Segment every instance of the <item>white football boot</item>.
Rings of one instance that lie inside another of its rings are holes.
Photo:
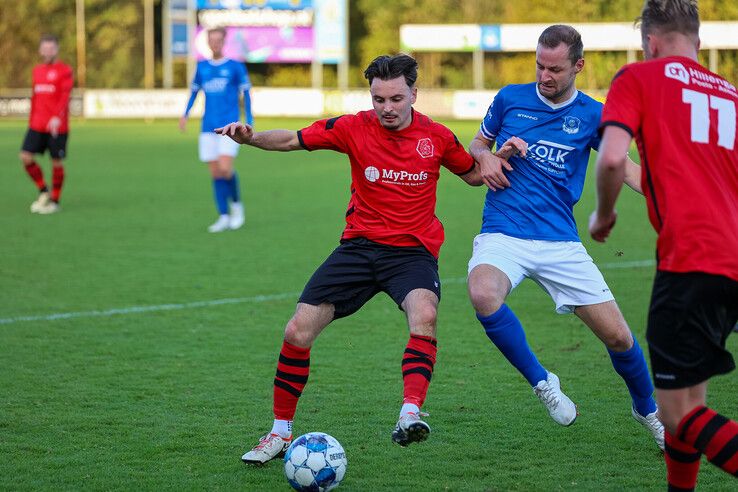
[[[60,207],[58,203],[50,200],[44,204],[37,207],[36,213],[44,215],[52,214],[56,213],[60,211]]]
[[[286,439],[276,434],[268,433],[260,438],[259,443],[251,450],[242,456],[242,461],[248,464],[263,464],[275,458],[283,456],[292,441],[291,437]]]
[[[232,203],[230,208],[229,223],[229,227],[232,231],[238,229],[243,226],[245,221],[243,203],[239,202]]]
[[[652,435],[657,445],[663,452],[665,448],[664,439],[664,427],[657,415],[658,410],[645,416],[640,415],[632,406],[631,409],[633,418],[646,428]]]
[[[39,213],[39,209],[45,206],[50,200],[48,192],[40,192],[36,200],[30,205],[30,211],[33,213]]]
[[[559,378],[554,373],[548,372],[547,379],[539,382],[533,389],[534,393],[538,396],[539,400],[545,405],[552,419],[562,426],[569,426],[574,422],[577,416],[577,412],[575,404],[561,391]]]
[[[399,418],[395,428],[392,433],[392,440],[399,445],[404,447],[414,442],[420,442],[426,440],[431,430],[430,426],[419,417],[429,415],[421,412],[420,416],[415,413],[408,413]]]
[[[223,214],[225,215],[220,215],[217,221],[208,227],[208,232],[212,233],[216,233],[225,231],[230,229],[230,222],[229,215]]]

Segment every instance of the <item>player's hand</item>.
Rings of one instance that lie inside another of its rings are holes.
[[[589,231],[592,238],[596,241],[604,243],[611,232],[615,224],[617,216],[617,214],[614,210],[609,216],[602,216],[596,211],[590,215],[589,224]]]
[[[59,129],[61,125],[61,120],[58,116],[54,116],[48,121],[47,128],[52,137],[56,138],[59,133]]]
[[[512,171],[513,169],[508,161],[495,155],[490,152],[485,152],[480,156],[481,160],[478,161],[481,178],[484,184],[488,186],[492,191],[501,190],[510,186],[510,184],[503,170]]]
[[[528,144],[525,141],[517,137],[513,136],[508,139],[495,153],[495,155],[505,160],[509,160],[509,158],[515,155],[519,155],[522,157],[526,157]]]
[[[185,132],[188,118],[186,116],[182,116],[179,120],[179,128],[181,132]]]
[[[236,142],[240,144],[247,144],[251,142],[254,134],[252,126],[238,122],[234,122],[229,124],[228,124],[223,127],[214,129],[215,133],[229,137]]]

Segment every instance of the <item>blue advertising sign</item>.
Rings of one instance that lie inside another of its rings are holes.
[[[500,25],[482,25],[481,49],[484,51],[501,51],[501,38]]]
[[[171,29],[171,36],[172,34],[171,45],[172,55],[177,56],[188,56],[188,27],[186,22],[172,22]]]

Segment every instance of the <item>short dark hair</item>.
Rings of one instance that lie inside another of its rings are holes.
[[[57,36],[52,34],[43,34],[40,39],[40,43],[47,42],[52,42],[58,45],[59,41]]]
[[[583,45],[580,33],[571,26],[558,24],[550,26],[543,31],[538,40],[538,44],[551,49],[558,47],[563,42],[569,49],[569,60],[574,64],[583,57]]]
[[[700,24],[698,8],[696,0],[647,0],[644,4],[640,17],[635,22],[639,24],[643,36],[656,31],[663,33],[676,32],[687,35],[693,35],[698,36]]]
[[[417,71],[418,65],[416,60],[410,56],[405,54],[399,54],[393,56],[385,55],[379,56],[371,62],[364,72],[364,76],[369,82],[370,87],[374,78],[378,78],[381,80],[390,80],[403,76],[408,86],[412,88],[417,79]]]
[[[220,26],[214,28],[208,29],[208,35],[212,34],[213,33],[220,33],[225,38],[227,34],[227,31],[225,27]]]

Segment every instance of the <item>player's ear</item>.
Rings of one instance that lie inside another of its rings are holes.
[[[582,71],[584,67],[585,61],[583,58],[579,58],[575,64],[575,69],[576,73],[578,73]]]
[[[413,104],[416,102],[417,96],[417,87],[415,86],[414,85],[411,89],[411,104]]]

